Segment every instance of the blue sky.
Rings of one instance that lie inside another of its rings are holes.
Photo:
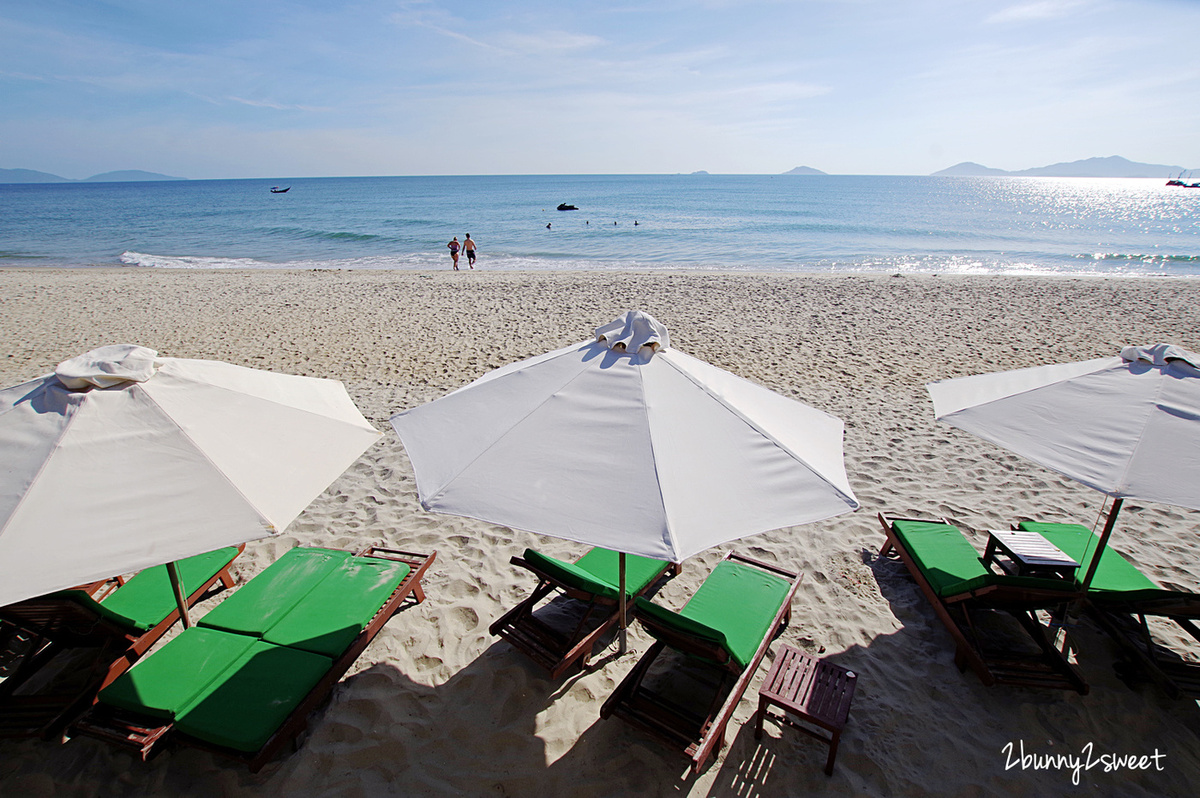
[[[427,174],[654,173],[779,173],[803,164],[836,174],[925,174],[967,160],[1010,170],[1107,155],[1200,168],[1200,60],[1195,50],[1200,0],[701,0],[444,2],[438,0],[284,1],[0,0],[0,167],[37,169],[77,179],[108,170],[137,168],[191,178]]]

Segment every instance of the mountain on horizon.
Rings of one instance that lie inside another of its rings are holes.
[[[53,183],[76,182],[132,182],[155,181],[175,181],[188,179],[139,170],[124,170],[108,172],[91,176],[83,180],[75,180],[35,170],[25,169],[8,169],[0,168],[0,183]]]
[[[827,175],[828,173],[822,171],[808,166],[798,166],[781,174],[788,175]]]
[[[0,169],[0,183],[44,183],[73,182],[68,179],[52,174],[30,169]]]
[[[1016,171],[1011,171],[987,167],[973,162],[965,162],[933,173],[933,176],[1027,176],[1074,177],[1170,178],[1187,170],[1179,166],[1133,162],[1119,156],[1093,158]]]
[[[187,179],[139,170],[119,170],[99,174],[86,178],[83,182],[135,182],[158,181],[175,181]]]

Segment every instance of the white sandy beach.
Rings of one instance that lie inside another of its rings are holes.
[[[982,685],[973,673],[956,670],[950,638],[900,563],[876,557],[884,537],[874,514],[949,516],[972,533],[981,552],[987,531],[1026,518],[1094,523],[1103,497],[963,432],[935,422],[924,383],[955,376],[1114,355],[1125,345],[1170,342],[1200,352],[1200,280],[603,273],[180,271],[131,269],[0,269],[0,386],[44,375],[62,360],[108,343],[137,343],[174,357],[216,359],[259,368],[342,380],[365,416],[385,434],[280,537],[249,544],[234,570],[244,582],[295,544],[357,549],[375,543],[439,553],[425,583],[428,600],[394,617],[311,721],[303,746],[252,775],[242,765],[192,750],[173,750],[148,763],[86,737],[59,746],[37,741],[0,741],[0,795],[573,795],[797,796],[802,795],[1193,795],[1200,778],[1200,710],[1194,700],[1170,700],[1150,684],[1131,690],[1113,672],[1114,645],[1086,620],[1072,631],[1090,695]],[[825,747],[771,723],[760,742],[749,725],[765,663],[728,728],[726,749],[700,777],[684,778],[686,757],[616,719],[600,721],[599,706],[650,643],[635,625],[631,654],[555,683],[511,646],[488,635],[488,623],[530,591],[533,579],[508,562],[530,544],[561,558],[578,555],[584,547],[421,510],[406,452],[387,422],[393,412],[437,398],[498,366],[577,341],[630,308],[646,310],[669,327],[673,346],[845,420],[846,468],[863,508],[832,520],[756,536],[691,558],[655,600],[678,608],[731,547],[805,573],[782,640],[858,671],[860,684],[832,778],[824,776]],[[1200,590],[1200,513],[1128,501],[1112,544],[1161,585]],[[1074,772],[1007,767],[1009,744],[1037,754],[1161,754],[1161,770],[1105,772],[1102,765]],[[1190,639],[1164,626],[1164,637],[1182,651]]]

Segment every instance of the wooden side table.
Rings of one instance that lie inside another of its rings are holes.
[[[842,729],[847,721],[858,675],[844,667],[817,658],[786,644],[781,644],[778,654],[759,692],[759,708],[756,714],[755,738],[762,738],[764,718],[769,716],[782,725],[788,725],[827,744],[830,748],[825,769],[825,774],[831,776]],[[774,705],[808,723],[830,732],[829,737],[794,720],[786,714],[781,716],[769,710]]]
[[[1048,576],[1069,580],[1073,579],[1079,564],[1038,533],[1018,530],[991,530],[983,559],[984,566],[994,562],[1006,571],[1021,576]],[[1006,555],[1013,564],[1008,567],[996,557],[998,553]]]

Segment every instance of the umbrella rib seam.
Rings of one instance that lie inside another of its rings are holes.
[[[667,512],[665,492],[662,488],[663,483],[659,472],[657,452],[655,446],[655,438],[649,420],[648,412],[646,430],[653,469],[656,478],[655,482],[659,486],[658,495],[667,540],[670,550],[678,556],[679,550],[678,540],[671,522],[671,515]],[[648,408],[649,404],[646,400],[645,382],[642,370],[637,369],[637,377],[642,407]],[[679,556],[677,562],[681,562],[685,557]]]
[[[216,464],[181,425],[160,404],[150,391],[146,390],[142,385],[138,384],[130,387],[131,394],[136,391],[142,393],[156,409],[192,446],[194,450],[221,478],[243,500],[269,531],[280,532],[270,520],[265,517],[261,511],[230,478],[228,474]]]
[[[237,396],[248,396],[256,400],[326,421],[333,421],[353,427],[360,428],[352,422],[341,419],[335,419],[312,410],[283,402],[276,399],[239,391],[216,383],[199,381],[193,377],[176,374],[171,374],[174,378],[200,384],[208,388]],[[344,390],[345,386],[340,381],[316,377],[304,377],[304,379],[337,384]],[[384,435],[368,421],[368,424],[380,438]]]
[[[531,416],[548,403],[557,393],[580,377],[585,370],[582,366],[554,392],[549,394],[546,398],[532,406],[517,422],[510,426],[504,434],[496,438],[471,459],[463,464],[461,468],[444,480],[442,485],[429,498],[429,503],[445,495],[446,488],[450,485],[472,466],[481,459],[497,445],[506,438],[511,430],[523,423]],[[463,389],[459,388],[445,396],[449,396]],[[561,356],[577,351],[573,349],[568,352],[564,352]],[[547,362],[557,358],[550,358],[543,362]],[[392,418],[403,414],[401,412]],[[397,428],[397,435],[401,434]],[[586,362],[581,365],[586,367]]]
[[[76,416],[81,408],[79,404],[72,403],[67,421],[63,426],[49,454],[42,462],[36,472],[29,481],[30,488],[37,483],[55,456],[61,449],[62,442],[70,428],[75,422]],[[19,513],[31,492],[27,487],[20,497],[9,514],[3,525],[0,525],[0,536],[2,536]],[[43,385],[42,389],[43,393],[52,380],[48,379]]]
[[[1154,417],[1154,408],[1160,408],[1165,385],[1161,377],[1156,386],[1153,408],[1147,413],[1142,424],[1129,458],[1127,459],[1121,472],[1120,479],[1116,486],[1114,498],[1127,498],[1122,495],[1127,484],[1128,476],[1132,468],[1134,458],[1150,424]],[[1168,367],[1162,367],[1163,377]]]
[[[749,419],[744,414],[676,364],[668,360],[666,362],[678,373],[687,379],[720,404],[745,424],[756,431],[789,457],[798,463],[827,485],[853,509],[857,509],[861,506],[857,499],[844,493],[841,489],[826,478],[821,472],[780,442],[776,437],[770,434]]]

